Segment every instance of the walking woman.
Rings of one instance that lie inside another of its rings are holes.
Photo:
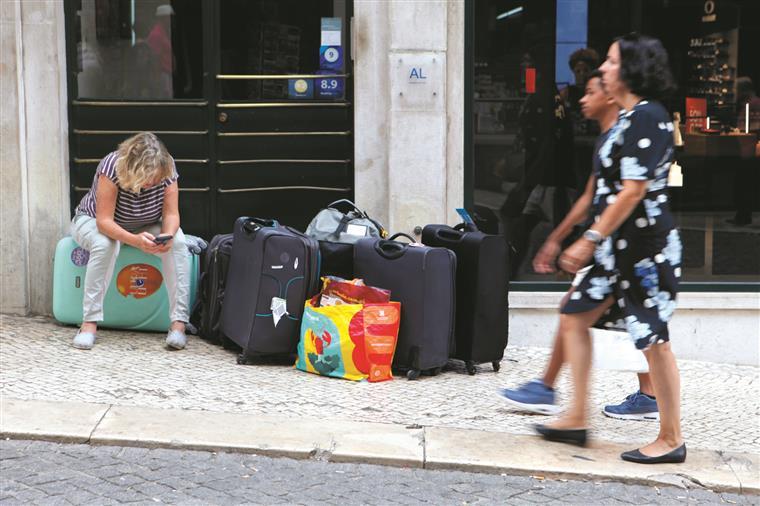
[[[170,348],[181,349],[186,345],[185,324],[188,320],[190,285],[190,266],[185,238],[181,230],[178,203],[178,177],[173,160],[163,144],[152,132],[141,132],[123,141],[116,150],[103,158],[97,168],[91,188],[77,207],[71,229],[74,240],[90,253],[85,276],[83,308],[83,324],[71,344],[78,349],[91,349],[95,342],[98,322],[103,320],[103,304],[121,243],[128,244],[147,253],[160,256],[169,299],[171,325],[165,342]]]
[[[667,178],[673,155],[673,127],[666,109],[657,101],[674,88],[666,51],[658,39],[631,33],[614,41],[601,68],[603,86],[623,110],[596,154],[600,163],[593,203],[594,223],[581,238],[560,255],[558,265],[564,271],[573,273],[590,264],[590,268],[561,309],[560,330],[565,346],[566,360],[571,364],[574,395],[570,409],[553,424],[536,426],[536,430],[548,440],[585,444],[588,424],[588,388],[591,359],[590,326],[627,331],[638,349],[648,351],[651,377],[660,414],[660,432],[655,441],[639,449],[623,453],[623,460],[641,463],[676,463],[685,461],[686,451],[680,428],[680,377],[669,341],[668,323],[674,311],[681,266],[682,245],[669,206]]]

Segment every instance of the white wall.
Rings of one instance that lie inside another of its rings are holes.
[[[702,293],[686,292],[678,294],[678,307],[669,326],[670,339],[677,358],[697,360],[719,363],[760,366],[760,293]],[[558,305],[564,293],[550,292],[515,292],[510,295],[510,346],[528,346],[551,347],[558,321]]]
[[[20,123],[23,119],[23,109],[19,109],[19,83],[22,77],[19,73],[18,56],[21,44],[20,15],[20,4],[16,3],[0,9],[0,273],[0,305],[3,312],[27,313],[29,300],[27,266],[28,245],[27,230],[28,217],[23,199],[26,181],[25,172],[26,164],[22,157],[26,153],[21,144]]]
[[[464,17],[464,4],[459,1],[432,0],[423,2],[356,0],[354,5],[355,139],[355,179],[357,204],[384,223],[391,232],[411,232],[416,226],[457,220],[454,209],[463,205],[463,131]],[[409,68],[420,65],[428,73],[426,82],[417,87],[409,83]]]
[[[52,259],[57,241],[68,229],[69,218],[68,144],[66,105],[64,16],[63,3],[56,0],[26,0],[22,2],[5,0],[2,9],[2,121],[2,155],[0,168],[2,187],[0,250],[2,267],[0,311],[19,313],[51,313]]]

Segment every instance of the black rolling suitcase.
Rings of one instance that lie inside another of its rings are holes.
[[[305,301],[318,291],[319,253],[317,242],[292,228],[280,226],[276,221],[245,217],[236,219],[233,234],[233,241],[222,315],[222,330],[224,335],[242,348],[238,363],[247,363],[260,356],[285,356],[295,354],[299,338],[300,325]]]
[[[404,243],[392,240],[403,234],[396,234],[388,240],[364,239],[356,243],[354,250],[354,269],[356,277],[364,279],[366,284],[390,290],[392,300],[401,302],[401,321],[397,345],[392,366],[396,369],[406,370],[408,379],[416,379],[422,372],[437,374],[447,362],[452,351],[454,323],[456,258],[451,250]]]
[[[475,364],[490,362],[497,372],[508,340],[508,246],[503,237],[480,232],[474,225],[461,224],[454,228],[444,225],[429,225],[423,228],[422,241],[425,245],[449,248],[457,256],[456,297],[457,301],[455,335],[456,339],[455,353],[451,357],[465,361],[468,374],[476,374]]]
[[[213,237],[205,253],[203,261],[203,267],[200,279],[198,296],[191,320],[198,328],[199,336],[215,344],[224,345],[225,340],[221,330],[221,313],[225,292],[226,276],[228,270],[233,238],[233,234],[220,234]]]

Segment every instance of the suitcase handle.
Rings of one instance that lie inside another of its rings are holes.
[[[391,240],[379,240],[375,245],[375,250],[383,257],[387,259],[396,259],[403,256],[408,246],[405,244]]]
[[[456,228],[452,229],[439,229],[435,231],[436,238],[442,241],[449,242],[461,242],[464,236],[464,232],[458,230]]]
[[[388,238],[388,241],[392,241],[399,242],[394,240],[399,237],[403,237],[409,239],[411,243],[415,243],[416,239],[410,235],[402,232],[400,232],[395,234]]]
[[[479,229],[476,224],[470,223],[460,223],[453,227],[455,231],[456,230],[461,230],[467,232],[475,232],[479,231]]]
[[[242,225],[243,230],[249,234],[254,233],[260,229],[266,227],[276,227],[278,224],[276,220],[250,217],[251,218],[246,218]]]

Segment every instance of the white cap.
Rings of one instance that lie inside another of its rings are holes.
[[[175,14],[175,13],[171,5],[167,4],[162,4],[157,7],[156,10],[155,16],[170,16]]]

